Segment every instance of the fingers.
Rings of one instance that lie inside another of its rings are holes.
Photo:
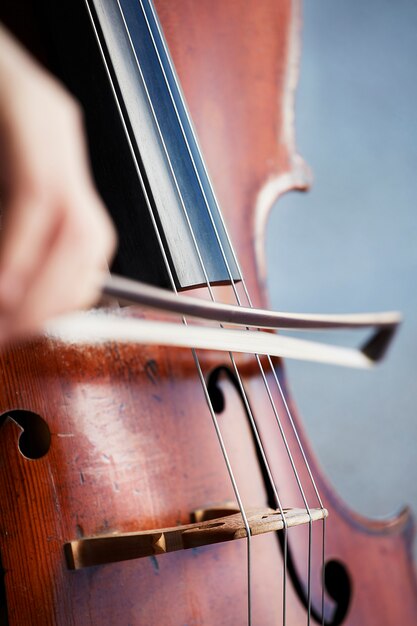
[[[56,314],[93,303],[99,287],[99,277],[114,253],[116,239],[113,227],[93,184],[89,169],[81,112],[78,105],[59,83],[43,70],[12,40],[0,28],[0,46],[8,53],[0,56],[0,180],[4,212],[0,241],[0,341],[8,336],[39,328],[46,319]]]
[[[40,198],[19,194],[7,208],[3,228],[0,252],[0,310],[3,314],[17,309],[29,285],[34,279],[49,252],[58,227],[59,216],[51,210],[45,207]]]
[[[43,321],[49,317],[59,314],[74,308],[86,307],[94,302],[98,295],[101,278],[115,246],[115,238],[113,229],[95,193],[91,192],[79,198],[71,198],[69,205],[51,212],[52,215],[60,214],[61,219],[51,230],[47,239],[47,245],[30,274],[25,276],[25,288],[6,315],[3,315],[0,326],[0,335],[14,336],[39,328]]]

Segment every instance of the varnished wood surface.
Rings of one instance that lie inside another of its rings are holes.
[[[234,498],[192,358],[188,351],[112,344],[90,347],[61,346],[47,339],[2,350],[0,366],[1,391],[0,410],[4,416],[15,410],[33,411],[45,420],[51,432],[51,446],[45,457],[29,460],[18,449],[19,428],[13,420],[5,420],[0,433],[0,477],[2,505],[0,512],[1,553],[9,626],[181,625],[234,626],[246,623],[246,557],[244,540],[78,571],[68,571],[62,545],[77,538],[138,530],[172,526],[188,523],[190,511]],[[261,257],[257,253],[268,199],[280,192],[307,185],[307,175],[295,151],[292,133],[292,103],[298,53],[299,4],[294,0],[175,1],[160,0],[156,2],[227,222],[255,304],[265,306]],[[343,564],[351,581],[351,600],[342,623],[348,626],[413,626],[417,614],[416,585],[410,552],[413,526],[407,511],[392,520],[373,523],[348,511],[327,484],[301,431],[301,437],[328,512],[326,557]],[[218,417],[246,507],[264,507],[268,499],[244,408],[235,386],[223,370],[218,379],[225,403]],[[238,360],[251,407],[257,418],[285,507],[302,505],[254,359],[250,356]],[[282,622],[282,557],[275,534],[253,538],[253,624],[267,626]],[[290,547],[302,592],[306,589],[307,534],[303,528],[290,530]],[[287,625],[306,625],[306,613],[292,583],[288,584]],[[315,531],[313,557],[313,608],[320,610],[320,538]],[[206,378],[215,367],[231,365],[224,354],[201,355]],[[302,461],[287,421],[284,428],[299,467]],[[326,593],[326,620],[330,624],[336,605]],[[315,501],[305,471],[300,471],[309,501]],[[285,407],[277,396],[278,414],[285,416]],[[284,390],[288,392],[279,362],[277,368]],[[233,300],[225,288],[215,292]],[[266,376],[273,389],[271,373]]]
[[[246,611],[245,546],[242,542],[168,555],[157,561],[146,559],[75,572],[67,571],[62,544],[77,537],[137,530],[138,518],[143,529],[188,522],[190,511],[210,503],[233,499],[233,495],[199,384],[190,368],[190,357],[184,351],[167,355],[163,350],[110,345],[90,353],[73,349],[56,351],[53,344],[41,343],[9,352],[3,373],[10,386],[1,411],[12,405],[31,410],[45,418],[51,430],[52,441],[49,453],[38,461],[24,458],[17,449],[18,429],[10,419],[3,425],[1,443],[1,483],[9,486],[1,512],[2,534],[7,537],[2,550],[10,624],[122,624],[162,623],[177,625],[193,619],[198,623],[244,623]],[[256,538],[255,589],[255,611],[261,623],[272,624],[278,619],[279,603],[271,607],[267,597],[279,595],[280,573],[264,581],[265,566],[275,570],[280,555],[275,535]],[[262,507],[265,496],[245,418],[238,399],[236,407],[242,418],[232,426],[233,436],[241,441],[240,453],[245,460],[241,477],[246,507],[251,502]],[[299,609],[299,621],[305,612]],[[65,375],[72,370],[71,380]]]
[[[67,570],[62,543],[79,537],[137,530],[138,518],[143,529],[188,522],[190,511],[210,503],[233,499],[233,495],[206,408],[200,385],[195,379],[187,351],[168,354],[156,348],[135,349],[117,345],[81,351],[72,348],[57,352],[53,344],[40,342],[3,355],[2,374],[10,390],[2,399],[2,412],[19,406],[43,416],[50,428],[52,437],[50,452],[40,460],[25,459],[17,449],[19,430],[10,419],[2,426],[0,483],[7,486],[1,511],[2,555],[11,624],[89,624],[152,623],[150,616],[164,615],[165,623],[175,626],[191,618],[202,624],[226,624],[245,623],[245,545],[241,542],[166,555],[156,561],[147,559],[71,572]],[[354,582],[354,594],[347,624],[376,624],[413,623],[415,590],[410,557],[411,525],[407,515],[392,523],[371,523],[349,516],[325,484],[320,484],[329,513],[327,555],[344,562]],[[227,405],[219,417],[246,506],[264,505],[265,494],[241,400],[227,378],[220,381]],[[262,624],[274,624],[280,619],[281,557],[274,535],[254,538],[254,617]],[[283,501],[298,505],[299,500],[258,376],[248,375],[245,380],[253,410],[261,419],[262,429],[279,483]],[[290,543],[301,577],[305,576],[306,533],[291,530]],[[289,624],[305,624],[305,613],[290,585]],[[319,548],[315,554],[315,603],[319,602]],[[383,564],[395,561],[396,576],[388,579]],[[382,588],[384,617],[373,609]],[[272,606],[269,597],[278,598]],[[121,610],[127,621],[120,621]]]

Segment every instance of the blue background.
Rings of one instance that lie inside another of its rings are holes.
[[[272,307],[282,310],[321,312],[348,312],[401,309],[406,319],[386,362],[370,373],[295,362],[287,363],[290,383],[309,435],[324,470],[344,499],[361,514],[383,517],[408,502],[417,513],[417,382],[417,208],[417,107],[417,4],[416,0],[304,0],[301,67],[296,110],[297,149],[313,169],[315,181],[309,194],[289,193],[277,203],[270,218],[267,243],[269,286]],[[335,339],[351,342],[355,339],[339,334]]]

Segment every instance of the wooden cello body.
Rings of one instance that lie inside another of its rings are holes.
[[[238,541],[77,570],[69,569],[62,546],[73,539],[188,524],[191,511],[221,505],[234,497],[190,350],[110,343],[80,347],[45,338],[2,350],[0,412],[4,416],[0,434],[0,551],[3,570],[1,624],[45,626],[140,625],[239,625],[247,623],[246,542]],[[263,234],[270,205],[285,191],[307,188],[308,173],[295,149],[292,118],[299,49],[300,7],[297,0],[219,1],[156,0],[156,5],[222,209],[255,305],[266,305],[264,261],[262,255]],[[413,523],[407,510],[389,521],[369,521],[347,510],[322,475],[307,442],[292,402],[288,400],[315,480],[329,514],[326,539],[326,591],[324,601],[325,625],[382,626],[415,624],[417,613],[417,591],[411,551]],[[205,352],[199,356],[204,376],[220,397],[215,409],[246,506],[262,507],[268,503],[268,493],[250,430],[244,402],[233,378],[227,353]],[[243,355],[237,359],[249,402],[268,452],[285,507],[299,505],[299,497],[254,358]],[[282,624],[282,551],[275,532],[253,538],[253,625]],[[287,583],[286,624],[293,626],[307,624],[307,537],[305,529],[295,529],[289,540],[292,567]],[[321,534],[314,530],[318,542],[313,544],[312,609],[311,623],[322,623],[321,592]],[[309,498],[315,497],[293,431],[287,426],[283,427]],[[281,361],[274,362],[288,399]],[[280,396],[274,397],[279,413],[286,414]],[[223,297],[232,298],[225,287]]]

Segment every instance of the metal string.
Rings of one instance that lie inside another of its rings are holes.
[[[193,356],[202,387],[222,453],[232,486],[238,504],[245,528],[247,536],[247,565],[248,605],[247,609],[248,613],[248,626],[252,626],[252,596],[251,573],[251,531],[240,493],[238,488],[217,419],[208,390],[207,386],[196,351],[192,349]],[[147,192],[130,137],[124,117],[114,85],[101,42],[97,30],[88,0],[85,0],[86,5],[109,81],[126,136],[136,170],[156,234],[173,291],[177,293],[176,286],[159,230],[158,226],[155,219]],[[123,12],[118,1],[119,9],[124,20]],[[182,320],[184,324],[188,324],[183,316]]]
[[[312,533],[312,518],[298,474],[297,470],[282,428],[263,368],[258,355],[256,355],[258,363],[271,403],[278,424],[296,477],[299,488],[309,516],[309,547],[308,551],[309,555],[308,560],[308,623],[310,623],[311,605],[311,555]],[[208,202],[199,176],[196,167],[180,118],[165,72],[147,17],[143,8],[142,0],[140,0],[142,11],[147,23],[150,35],[152,39],[156,53],[158,57],[172,101],[174,107],[190,154],[203,196],[205,200],[222,254],[238,303],[241,304],[222,244],[220,240],[216,226],[212,217],[211,209]],[[285,406],[300,447],[321,506],[323,508],[322,504],[303,450],[291,416],[288,410],[288,406],[283,395],[272,361],[269,356],[269,361],[281,395],[284,401]],[[213,294],[208,281],[208,278],[204,270],[204,266],[192,228],[189,222],[185,207],[182,201],[182,205],[186,215],[190,231],[193,237],[194,245],[198,253],[199,259],[205,275],[211,298],[213,299]],[[232,354],[229,355],[231,359],[241,388],[242,388],[241,379],[234,359]],[[226,229],[225,228],[228,237],[237,266],[238,266],[236,256]],[[252,306],[243,277],[242,280],[248,300]],[[159,27],[152,5],[150,4],[152,10],[157,24]],[[266,455],[262,449],[263,459]],[[163,141],[162,134],[160,133],[161,140]],[[176,179],[171,167],[171,172]],[[176,79],[174,71],[173,73],[174,79]],[[167,54],[169,63],[171,62]],[[149,98],[150,107],[152,105]],[[239,269],[240,274],[242,274],[240,268]],[[246,399],[245,404],[248,404]],[[154,113],[155,122],[156,117]],[[322,596],[324,600],[323,592]]]
[[[276,505],[282,517],[284,526],[284,564],[283,587],[283,626],[286,622],[286,587],[288,543],[287,537],[288,525],[275,482],[273,478],[265,450],[262,443],[253,413],[233,354],[229,352],[230,358],[244,403],[267,474],[273,492]],[[125,21],[126,29],[142,80],[144,85],[148,100],[159,135],[181,204],[199,261],[211,300],[215,303],[215,298],[210,283],[198,243],[185,206],[175,175],[169,155],[146,84],[127,26]],[[143,14],[159,60],[161,68],[165,78],[178,119],[180,121],[179,115],[170,89],[154,38],[141,0],[139,0]],[[215,229],[216,237],[221,247],[222,255],[225,262],[230,279],[234,285],[232,276],[216,227]],[[209,206],[199,177],[197,172],[192,154],[189,150],[190,155],[207,208]],[[250,566],[248,562],[248,580],[250,580]],[[119,8],[124,19],[123,13],[118,0]],[[212,215],[210,210],[210,217],[214,227]],[[184,139],[189,147],[184,133]],[[307,508],[309,516],[311,521],[310,512]]]
[[[283,520],[285,537],[285,545],[284,550],[285,566],[287,559],[287,544],[286,535],[288,528],[288,524],[285,515],[278,493],[277,487],[273,479],[271,470],[260,437],[250,404],[233,354],[229,351],[229,356],[231,360],[236,377],[255,437],[274,495],[276,506],[279,510]],[[146,84],[139,62],[135,53],[137,65],[144,85],[148,100],[154,119],[177,192],[199,261],[211,300],[215,302],[215,299],[197,241],[175,175],[169,155]],[[286,573],[287,567],[285,567],[283,582],[283,606],[284,618],[283,625],[285,626],[286,604]],[[248,546],[248,579],[250,588],[250,550]],[[216,432],[220,435],[217,421],[212,413],[212,419],[214,417]],[[155,44],[145,13],[144,14],[152,39]],[[134,48],[125,22],[125,26],[134,52]],[[202,371],[197,359],[196,364],[200,373]],[[196,354],[193,350],[194,357],[196,360]],[[210,402],[210,411],[212,412],[212,407]],[[249,603],[250,601],[250,590],[249,592]],[[123,17],[123,13],[120,8]]]
[[[244,523],[247,535],[247,568],[248,590],[248,624],[251,625],[252,621],[251,598],[252,594],[251,575],[251,533],[250,528],[230,462],[219,426],[217,418],[212,404],[199,360],[196,351],[192,348],[192,353],[203,388],[218,439],[240,509]],[[214,297],[204,263],[201,254],[178,183],[160,126],[150,97],[145,79],[131,39],[130,35],[119,0],[116,0],[119,8],[126,30],[141,78],[143,83],[149,106],[151,110],[169,168],[182,208],[198,259],[200,265],[203,272],[206,284],[211,297],[214,301]],[[170,280],[175,293],[177,292],[171,270],[168,268]],[[183,316],[183,323],[188,324]],[[229,353],[231,358],[233,354]]]
[[[241,500],[221,435],[215,414],[209,397],[207,388],[195,350],[193,350],[193,354],[209,407],[229,474],[242,514],[247,532],[248,540],[248,583],[249,589],[248,600],[249,624],[251,623],[250,598],[250,531],[246,516],[244,512]],[[105,65],[125,130],[136,167],[157,234],[159,243],[162,250],[164,259],[173,289],[176,291],[175,284],[169,265],[168,261],[157,226],[154,219],[149,200],[145,191],[141,174],[135,158],[134,152],[121,111],[119,103],[98,36],[91,13],[90,9],[87,5]],[[232,354],[230,352],[230,356],[251,422],[257,441],[262,453],[262,457],[268,473],[269,478],[273,487],[276,500],[285,524],[285,531],[287,528],[286,521],[281,506],[276,488],[257,429],[237,367],[236,363]],[[170,170],[174,180],[194,243],[206,280],[210,294],[213,300],[213,295],[204,266],[204,265],[181,195],[172,167],[153,107],[152,106],[139,63],[138,67],[141,74],[142,78],[155,121],[163,144]],[[311,554],[311,516],[287,442],[285,442],[286,448],[292,462],[293,469],[297,476],[297,481],[301,490],[306,507],[310,517],[310,531],[309,554]],[[225,261],[238,303],[240,304],[239,298],[215,224],[213,224],[216,234]],[[258,363],[263,375],[264,382],[267,388],[270,400],[274,409],[274,402],[258,355],[257,357]],[[213,222],[211,211],[208,205],[200,179],[196,170],[200,186],[203,194]],[[310,576],[311,566],[309,557],[309,618],[311,601],[310,596]],[[269,358],[271,367],[275,375],[280,390],[279,382],[271,360]],[[282,436],[284,434],[280,424],[279,417],[275,409],[276,418],[279,424]],[[123,12],[118,1],[120,11],[124,21]],[[250,302],[250,298],[244,283],[245,291]],[[235,253],[232,247],[233,256],[235,256],[237,267],[238,265]],[[285,606],[285,583],[284,585],[284,608]],[[129,32],[125,23],[127,33],[131,39]],[[301,444],[297,434],[297,439],[301,448]],[[286,545],[284,558],[286,562]],[[159,54],[155,45],[155,48],[159,59]],[[131,42],[133,52],[135,53],[132,42]],[[150,30],[151,37],[153,41],[153,36]],[[161,64],[162,71],[166,74]],[[304,460],[307,462],[303,451]],[[291,416],[289,415],[294,429]],[[144,10],[141,1],[142,11]],[[287,413],[288,408],[285,402]],[[193,160],[192,155],[190,150],[190,155]],[[312,480],[311,473],[309,469],[310,476]],[[285,608],[284,610],[284,620],[285,618]],[[176,111],[175,103],[173,103]],[[185,319],[182,320],[186,323]]]
[[[311,563],[312,541],[312,517],[291,452],[282,427],[280,420],[259,355],[256,356],[258,364],[278,426],[286,448],[309,518],[308,574],[308,624],[310,624],[311,610]],[[143,8],[142,0],[139,0],[143,13],[148,25],[149,30],[172,101],[195,171],[212,223],[230,279],[237,302],[241,306],[241,302],[214,219],[198,172],[194,160],[168,80],[145,12]],[[280,395],[283,401],[285,409],[306,467],[321,509],[325,509],[316,485],[307,459],[281,386],[270,356],[267,356],[269,364]],[[250,307],[253,307],[243,275],[225,223],[220,211],[219,212],[235,262],[242,280],[242,284]],[[180,93],[180,89],[174,69],[167,49],[165,49],[172,74]],[[325,524],[323,519],[322,571],[324,576],[324,552]],[[159,29],[159,23],[152,2],[149,2],[156,24]],[[324,586],[322,582],[322,618],[324,624]],[[187,110],[185,110],[191,131],[194,132]],[[232,355],[230,355],[236,372],[237,367]],[[165,43],[161,32],[161,40],[164,47]],[[198,247],[190,226],[196,248]],[[210,294],[213,300],[212,291],[209,286]],[[195,134],[193,138],[197,142]]]
[[[208,201],[190,148],[188,142],[168,81],[166,81],[184,138],[188,148],[190,157],[194,167],[201,191],[211,218],[213,227],[215,231],[221,251],[232,285],[235,286],[235,282],[231,275],[231,271],[226,256],[223,245],[218,234],[217,228],[212,216],[210,205]],[[276,378],[276,382],[281,396],[284,401],[286,410],[299,447],[317,498],[320,508],[324,508],[318,489],[316,485],[305,453],[284,395],[271,360],[270,364]],[[222,214],[219,210],[219,216],[226,234],[232,255],[239,272],[244,290],[249,306],[253,309],[253,304],[250,297],[236,253],[225,222]],[[167,59],[169,63],[172,74],[179,92],[182,95],[181,89],[163,37],[160,38],[167,53]],[[194,130],[191,118],[189,116],[188,111],[184,106],[184,109],[190,129],[193,134],[193,139],[198,146],[198,140]],[[149,4],[154,16],[157,25],[161,31],[159,23],[152,1],[148,0]],[[210,190],[213,195],[216,205],[220,206],[212,186]],[[151,30],[150,32],[159,61],[160,59],[159,54]],[[238,295],[235,290],[236,299],[239,305],[242,304]],[[164,68],[161,63],[161,68],[166,79]],[[205,169],[205,173],[208,179],[208,174]],[[142,0],[139,1],[142,6]]]

